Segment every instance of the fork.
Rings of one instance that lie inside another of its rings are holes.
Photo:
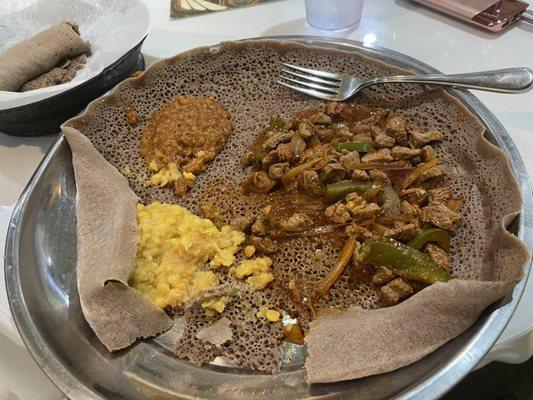
[[[338,101],[346,100],[361,90],[372,85],[387,83],[413,83],[439,85],[504,93],[516,93],[529,90],[533,83],[533,71],[525,67],[509,68],[489,71],[447,75],[443,74],[414,75],[410,76],[395,76],[379,77],[362,80],[352,75],[329,72],[283,63],[284,68],[282,68],[277,83],[291,89],[323,100]]]

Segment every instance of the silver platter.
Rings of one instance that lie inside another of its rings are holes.
[[[499,336],[510,319],[524,289],[526,279],[522,280],[510,295],[489,307],[467,331],[415,364],[390,373],[342,383],[309,386],[305,382],[305,372],[300,368],[284,368],[280,374],[272,376],[224,366],[197,367],[173,357],[161,341],[144,341],[125,351],[110,354],[99,342],[84,319],[80,308],[75,275],[76,244],[75,187],[69,147],[63,137],[59,137],[44,158],[16,205],[7,234],[5,265],[7,291],[14,319],[26,345],[41,368],[70,399],[160,399],[193,398],[220,399],[299,399],[303,398],[398,399],[436,399],[453,387],[483,358]],[[523,162],[514,144],[505,129],[482,103],[469,92],[450,90],[452,94],[468,107],[487,127],[486,138],[507,153],[512,168],[520,185],[525,203],[521,213],[509,229],[533,249],[533,213],[531,189]],[[276,39],[356,52],[414,72],[435,74],[435,69],[410,57],[382,48],[365,46],[353,41],[302,36],[283,36]],[[528,262],[526,276],[532,267]]]

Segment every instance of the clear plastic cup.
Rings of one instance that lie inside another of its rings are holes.
[[[364,0],[305,0],[306,13],[307,17],[307,22],[314,27],[323,30],[342,30],[350,28],[358,24],[361,18]]]

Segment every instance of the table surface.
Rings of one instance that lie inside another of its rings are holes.
[[[392,49],[418,59],[446,73],[467,72],[517,66],[533,67],[533,26],[522,22],[502,34],[486,33],[417,5],[409,0],[371,0],[366,2],[362,19],[358,27],[349,31],[332,33],[317,30],[306,25],[303,0],[278,1],[241,9],[176,20],[169,19],[169,0],[145,0],[151,9],[153,30],[145,41],[143,51],[148,64],[162,57],[167,57],[196,46],[213,44],[225,40],[262,36],[285,35],[307,35],[330,36],[352,39]],[[11,206],[18,198],[55,136],[28,138],[9,137],[0,132],[0,206]],[[525,162],[529,175],[533,174],[533,139],[531,131],[533,124],[533,91],[524,94],[506,95],[483,92],[475,93],[503,124],[517,146]],[[533,281],[518,305],[517,311],[485,362],[495,359],[512,362],[519,362],[533,354],[533,319],[528,311],[533,305]],[[0,334],[0,378],[22,398],[57,399],[62,397],[42,378],[33,392],[16,377],[3,377],[9,371],[1,362],[12,350]],[[19,374],[34,366],[26,353],[22,355],[21,367],[13,372]]]

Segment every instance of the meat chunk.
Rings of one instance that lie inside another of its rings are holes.
[[[267,227],[267,219],[265,215],[264,214],[260,214],[252,225],[251,227],[251,231],[253,235],[262,236],[266,235]]]
[[[243,157],[242,162],[243,166],[246,167],[252,165],[254,160],[254,152],[250,151],[247,151]]]
[[[439,177],[443,175],[444,175],[444,171],[439,167],[438,166],[434,166],[428,170],[423,172],[419,177],[417,180],[417,183],[421,183],[429,180],[435,178]]]
[[[403,160],[411,158],[420,155],[421,151],[420,149],[412,149],[407,147],[399,146],[395,146],[391,149],[390,153],[394,160]]]
[[[268,177],[273,180],[280,180],[283,175],[290,167],[289,163],[285,162],[283,163],[279,163],[271,165],[268,169]]]
[[[275,186],[275,181],[271,180],[265,172],[261,171],[253,172],[246,182],[246,187],[251,191],[257,193],[267,193]]]
[[[379,294],[381,302],[388,306],[392,306],[397,304],[400,300],[400,294],[386,285],[380,288],[380,290]]]
[[[326,111],[325,109],[326,114],[330,115],[336,115],[338,114],[344,109],[345,105],[344,103],[333,102],[329,102],[326,106]]]
[[[401,278],[397,278],[392,281],[387,285],[398,293],[399,293],[402,299],[403,298],[409,296],[413,294],[413,289],[411,285],[402,279]]]
[[[365,170],[353,170],[352,174],[351,176],[353,180],[367,181],[371,179],[370,178],[368,174]]]
[[[340,224],[348,222],[350,219],[350,213],[346,207],[346,205],[341,202],[338,202],[326,208],[324,214],[327,220],[331,222],[331,223]]]
[[[183,198],[186,194],[188,190],[192,187],[193,183],[193,181],[188,180],[182,177],[183,178],[180,178],[174,182],[174,190],[177,197]]]
[[[384,237],[389,237],[394,238],[398,240],[407,240],[414,236],[418,229],[417,225],[414,223],[407,223],[400,221],[396,221],[393,227],[389,227],[378,224],[372,224],[372,230],[376,235]]]
[[[283,162],[289,162],[293,160],[296,154],[295,149],[292,145],[291,143],[281,143],[283,144],[279,144],[276,150],[277,154],[279,160]]]
[[[328,102],[326,105],[325,112],[326,114],[331,116],[332,115],[336,114],[336,106],[340,103],[336,102]]]
[[[372,129],[372,126],[368,124],[358,122],[353,124],[352,124],[350,128],[352,132],[355,135],[363,134],[365,135],[369,135]]]
[[[333,130],[332,129],[320,127],[317,131],[316,133],[318,137],[322,143],[327,143],[331,141],[334,138],[335,134]]]
[[[361,161],[365,163],[384,162],[388,162],[393,160],[393,157],[391,156],[391,152],[389,149],[385,148],[376,152],[365,154],[365,155],[361,157]]]
[[[358,194],[355,192],[351,192],[353,193],[348,193],[345,197],[346,203],[351,203],[354,205],[362,204],[362,203],[366,201]]]
[[[398,116],[394,116],[390,118],[389,118],[385,125],[385,130],[393,136],[395,136],[404,132],[405,132],[406,128],[406,123],[405,121],[402,117]]]
[[[328,125],[332,123],[332,120],[330,116],[325,114],[321,112],[318,113],[313,115],[308,118],[311,123],[321,125]]]
[[[366,133],[360,133],[356,134],[352,137],[352,141],[362,143],[372,144],[372,137],[370,133],[368,132],[364,132]]]
[[[355,221],[361,221],[375,217],[380,211],[380,207],[375,203],[368,203],[361,197],[356,193],[351,193],[346,196],[346,207],[352,216]]]
[[[420,188],[415,187],[404,190],[402,193],[402,197],[406,198],[409,203],[416,205],[422,205],[427,200],[428,196],[428,195],[427,191],[421,188]]]
[[[291,232],[299,232],[304,231],[308,229],[314,225],[313,220],[307,215],[303,213],[295,213],[288,219],[280,223],[281,227],[284,231]]]
[[[444,138],[444,134],[437,130],[431,129],[424,133],[415,130],[410,132],[409,141],[412,147],[417,148],[421,148],[433,142],[438,141],[442,141]]]
[[[371,170],[369,171],[370,177],[371,179],[377,182],[383,183],[386,184],[391,184],[391,182],[387,174],[384,172],[380,170]]]
[[[396,116],[389,119],[385,126],[385,133],[395,139],[396,144],[401,145],[406,145],[408,137],[407,133],[405,120],[402,117]]]
[[[341,164],[337,163],[328,163],[320,172],[319,177],[321,181],[325,184],[327,184],[339,181],[345,178],[346,174],[346,170]]]
[[[451,269],[451,263],[448,254],[439,246],[432,243],[426,244],[425,250],[435,262],[443,268],[447,270]]]
[[[352,236],[356,239],[366,239],[371,238],[375,236],[371,231],[364,227],[356,224],[352,223],[345,228],[345,232],[348,236]]]
[[[441,187],[437,188],[428,190],[429,197],[429,201],[432,202],[438,202],[445,203],[452,198],[453,194],[453,190],[449,187]]]
[[[408,216],[414,218],[418,218],[420,215],[421,210],[420,209],[417,205],[414,205],[405,200],[404,199],[401,203],[403,213]]]
[[[294,134],[290,142],[290,144],[293,148],[294,149],[294,153],[296,157],[300,155],[305,151],[307,146],[306,143],[299,133],[295,133],[297,134]]]
[[[338,163],[340,157],[349,153],[349,151],[344,149],[337,150],[333,150],[332,148],[326,158],[329,164],[330,163]]]
[[[449,209],[445,204],[437,202],[432,202],[427,206],[422,209],[420,217],[421,221],[425,222],[430,223],[441,229],[450,230],[456,223],[462,219],[461,215]]]
[[[386,284],[392,280],[396,277],[396,274],[390,269],[385,266],[378,266],[376,270],[376,271],[372,277],[372,284],[379,286]]]
[[[218,209],[213,203],[209,202],[203,202],[199,204],[199,208],[204,218],[210,219],[213,222],[215,226],[219,228],[226,224],[224,218]]]
[[[340,164],[348,171],[351,171],[355,169],[356,164],[360,163],[360,158],[358,152],[354,151],[352,151],[347,154],[340,156],[339,159]]]
[[[269,166],[278,162],[278,155],[276,150],[271,150],[261,161],[261,163],[264,169],[268,168]]]
[[[379,147],[385,147],[389,148],[394,146],[395,142],[395,138],[386,134],[385,133],[381,128],[374,126],[372,126],[371,131],[373,135],[375,145]]]
[[[435,152],[433,148],[431,146],[427,145],[421,148],[421,156],[423,161],[426,162],[430,161],[436,158],[437,157]]]
[[[307,121],[303,121],[299,123],[298,127],[298,131],[301,137],[305,140],[306,140],[315,134],[316,130],[314,126],[314,125]]]
[[[278,244],[271,239],[267,237],[264,238],[255,236],[250,236],[250,244],[254,246],[257,251],[265,255],[270,255],[278,250]]]
[[[279,144],[289,142],[294,134],[289,131],[285,131],[279,132],[269,131],[267,134],[267,138],[262,146],[263,150],[268,151],[275,149]]]
[[[398,240],[403,241],[409,240],[415,235],[418,230],[418,226],[416,223],[410,222],[407,223],[402,221],[395,221],[394,225],[395,233],[393,237]]]
[[[320,181],[318,173],[314,171],[303,171],[299,176],[298,186],[309,195],[319,197],[323,194],[325,188],[321,181]]]
[[[380,298],[383,303],[390,306],[397,304],[400,300],[405,298],[413,294],[413,289],[411,285],[410,285],[401,278],[398,278],[381,287],[380,292]]]
[[[369,117],[364,119],[360,122],[370,124],[376,124],[381,125],[386,122],[386,120],[390,113],[388,110],[381,109],[377,109],[379,110],[373,112]]]
[[[335,133],[335,137],[340,139],[343,140],[349,140],[353,137],[353,133],[346,127],[341,127],[337,129]]]
[[[236,229],[246,233],[249,232],[251,227],[254,222],[255,218],[251,216],[243,216],[239,215],[235,217],[230,221],[230,226],[231,226]]]

